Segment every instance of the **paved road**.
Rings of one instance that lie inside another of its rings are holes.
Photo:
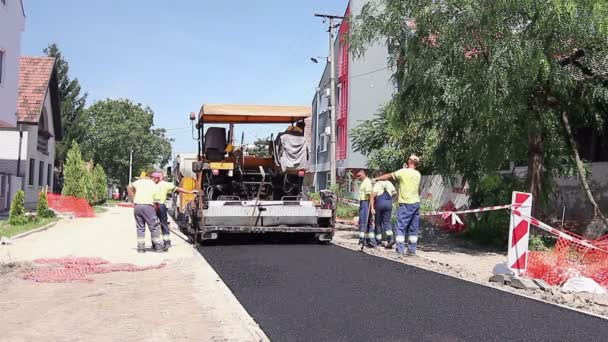
[[[334,246],[310,245],[250,244],[244,245],[205,246],[199,249],[243,305],[273,341],[521,341],[608,341],[608,321],[420,269],[402,264]]]

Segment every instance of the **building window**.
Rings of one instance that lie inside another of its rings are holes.
[[[39,186],[43,186],[44,174],[44,163],[45,162],[41,161],[39,163],[39,175],[38,184]]]
[[[0,84],[4,83],[3,82],[3,75],[5,51],[1,50],[0,51]]]
[[[52,169],[52,164],[48,164],[47,167],[47,185],[50,187],[52,187],[52,174],[53,176]]]
[[[328,146],[328,135],[325,133],[321,133],[319,137],[319,152],[327,152]]]
[[[28,185],[33,186],[34,184],[35,165],[35,159],[31,158],[29,164],[29,168],[28,181]]]

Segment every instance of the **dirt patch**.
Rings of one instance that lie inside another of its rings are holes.
[[[3,340],[86,341],[132,340],[157,341],[238,341],[245,336],[227,332],[226,315],[217,315],[217,309],[202,306],[191,284],[194,280],[191,270],[195,265],[187,261],[160,269],[131,273],[111,273],[95,275],[94,283],[70,283],[40,284],[20,279],[21,272],[11,272],[0,279],[0,285],[3,289],[0,298],[2,330]]]
[[[417,256],[400,256],[393,250],[388,250],[382,247],[371,249],[364,249],[365,253],[448,275],[514,293],[534,298],[580,310],[608,318],[608,296],[604,295],[565,293],[558,286],[549,287],[548,291],[537,290],[529,291],[516,289],[507,285],[489,282],[493,268],[497,264],[506,261],[506,252],[482,247],[440,231],[432,227],[426,226],[422,230],[419,242]],[[343,247],[359,251],[358,234],[355,227],[343,223],[334,237],[333,243]]]
[[[52,229],[27,236],[9,245],[0,246],[0,331],[2,341],[255,341],[266,340],[265,336],[210,266],[180,236],[172,235],[173,247],[166,253],[137,253],[136,244],[135,225],[131,209],[115,207],[97,218],[62,220]],[[76,280],[93,280],[84,282],[42,283],[23,279],[24,275],[42,269],[61,271],[71,271],[75,265],[79,267]],[[43,258],[51,264],[39,264],[32,268],[32,261]]]
[[[8,276],[21,272],[28,272],[32,270],[33,270],[33,265],[31,263],[23,262],[0,262],[0,277],[4,276]]]

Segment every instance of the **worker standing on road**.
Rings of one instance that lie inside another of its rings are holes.
[[[390,249],[394,245],[392,225],[391,222],[391,217],[393,206],[393,199],[396,194],[396,190],[392,182],[386,180],[376,181],[373,186],[370,198],[370,205],[372,213],[375,217],[376,239],[378,242],[382,241],[383,233],[386,237],[387,243],[386,249]],[[380,176],[378,173],[376,176]]]
[[[167,251],[160,237],[160,224],[154,208],[154,196],[157,188],[155,182],[144,176],[129,185],[127,189],[129,196],[134,204],[134,214],[136,222],[137,232],[137,249],[138,253],[145,253],[145,226],[147,225],[150,231],[152,239],[153,250],[157,252],[163,252]]]
[[[394,180],[398,182],[399,194],[399,206],[397,212],[397,224],[396,249],[399,254],[403,254],[405,247],[405,238],[407,235],[408,241],[408,247],[407,251],[408,255],[415,255],[417,246],[419,226],[419,221],[420,201],[419,190],[421,175],[416,169],[420,161],[417,156],[412,155],[408,158],[407,167],[392,173],[373,179],[377,181],[390,180]]]
[[[361,182],[359,188],[359,240],[360,244],[365,244],[371,248],[376,247],[377,243],[376,239],[370,219],[370,197],[372,190],[372,183],[368,176],[366,170],[360,169],[356,175],[358,180]],[[365,240],[367,235],[367,241]]]
[[[156,190],[154,196],[154,203],[158,218],[159,219],[162,233],[162,238],[165,248],[167,249],[171,247],[170,233],[166,203],[167,195],[175,191],[182,193],[194,194],[197,191],[191,191],[180,188],[169,182],[163,180],[164,176],[162,172],[159,171],[152,173],[151,177],[156,186]]]

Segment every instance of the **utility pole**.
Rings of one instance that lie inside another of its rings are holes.
[[[132,165],[133,149],[130,150],[129,168],[129,177],[128,182],[129,184],[132,180]]]
[[[338,27],[341,24],[334,24],[334,19],[342,19],[345,17],[325,14],[315,14],[316,17],[320,17],[325,19],[329,19],[329,55],[328,60],[330,71],[330,99],[329,97],[331,131],[330,140],[330,179],[331,185],[336,185],[337,183],[336,149],[336,140],[337,132],[336,128],[337,122],[335,98],[335,87],[334,44],[334,29]]]

